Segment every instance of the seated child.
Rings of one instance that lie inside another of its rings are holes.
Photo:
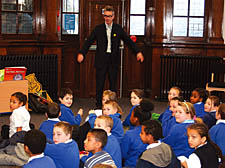
[[[116,101],[113,101],[109,100],[108,102],[107,100],[103,106],[103,114],[109,116],[113,119],[113,127],[111,131],[112,135],[114,135],[120,143],[122,138],[124,134],[123,127],[120,118],[122,111],[120,107]],[[91,128],[95,128],[94,127],[95,120],[97,117],[95,113],[91,113],[89,116],[89,121]]]
[[[134,89],[131,91],[130,102],[132,106],[128,115],[123,122],[123,126],[127,126],[131,129],[135,127],[130,123],[130,120],[131,114],[134,108],[139,105],[141,101],[144,97],[144,90],[142,89]]]
[[[34,130],[27,131],[24,137],[24,149],[25,151],[28,155],[30,157],[27,164],[24,165],[23,168],[48,168],[56,168],[54,161],[49,157],[44,155],[44,151],[46,146],[46,137],[44,133],[38,130]]]
[[[216,112],[218,108],[219,104],[220,106],[220,101],[218,97],[216,96],[209,96],[206,101],[205,106],[204,104],[204,109],[206,113],[203,117],[203,122],[207,125],[209,129],[214,125],[216,124]]]
[[[211,168],[215,167],[215,168],[219,166],[219,158],[222,159],[223,157],[221,151],[218,146],[211,141],[208,133],[208,129],[206,125],[204,124],[197,123],[191,125],[187,128],[188,142],[191,148],[194,148],[195,150],[189,157],[188,159],[184,157],[179,157],[184,168],[199,168],[206,167]]]
[[[190,96],[190,101],[194,106],[196,113],[196,117],[204,118],[202,117],[207,113],[204,110],[204,105],[206,100],[208,96],[208,95],[205,89],[201,88],[197,88],[193,90],[192,93],[191,98]]]
[[[30,115],[25,106],[27,102],[27,96],[24,94],[20,92],[16,92],[11,95],[10,102],[10,109],[12,112],[11,116],[10,117],[9,137],[10,137],[17,132],[22,131],[29,131],[30,129],[29,122],[30,124]]]
[[[192,104],[188,102],[179,102],[177,108],[175,116],[177,124],[174,125],[171,129],[169,133],[166,137],[161,140],[162,142],[166,143],[171,146],[173,150],[177,157],[179,156],[183,156],[183,155],[187,157],[193,152],[193,150],[188,144],[188,138],[186,133],[187,131],[187,126],[194,123],[194,121],[193,119],[195,115],[195,110]]]
[[[107,142],[107,134],[104,130],[100,129],[93,129],[88,132],[86,140],[84,142],[85,145],[84,146],[86,151],[94,153],[93,154],[93,156],[92,156],[86,160],[84,164],[84,168],[91,168],[97,164],[99,164],[101,163],[115,166],[115,164],[111,156],[106,152],[102,150],[106,144]]]
[[[72,127],[69,123],[62,121],[57,123],[56,123],[53,130],[53,140],[55,144],[47,144],[45,150],[45,154],[53,159],[56,165],[56,168],[71,168],[71,167],[75,168],[79,168],[79,152],[77,144],[74,140],[70,139],[72,138]]]
[[[219,146],[222,151],[222,152],[225,157],[225,130],[224,132],[225,128],[225,103],[224,103],[220,105],[217,112],[216,113],[216,118],[217,120],[216,125],[213,126],[209,131],[210,136],[211,140]]]
[[[178,87],[175,86],[171,88],[168,94],[168,103],[171,103],[169,102],[173,99],[171,98],[177,97],[181,99],[181,89]],[[161,113],[159,119],[158,119],[162,124],[163,120],[168,120],[166,119],[170,118],[172,112],[171,111],[169,108],[170,108],[169,104],[167,108],[162,114]]]
[[[174,97],[170,100],[169,105],[169,111],[167,111],[165,112],[162,120],[162,125],[163,135],[165,138],[168,134],[173,125],[176,124],[176,120],[174,116],[175,116],[176,110],[177,107],[179,102],[181,102],[180,98],[176,97]]]
[[[42,131],[46,136],[46,137],[52,141],[53,141],[53,131],[54,125],[60,121],[58,117],[59,117],[61,113],[60,110],[60,106],[56,103],[49,103],[48,106],[47,113],[46,111],[45,115],[48,119],[45,121],[41,123],[40,127],[40,131]]]
[[[140,136],[143,143],[148,145],[146,149],[142,154],[138,160],[136,168],[167,168],[171,167],[172,168],[181,167],[180,162],[176,157],[170,146],[162,142],[162,144],[159,139],[163,138],[162,133],[162,128],[159,122],[155,120],[147,120],[149,121],[145,121],[142,125]]]
[[[120,145],[116,137],[111,134],[111,130],[113,127],[113,121],[111,117],[104,115],[103,115],[96,118],[94,128],[99,128],[105,130],[108,136],[108,138],[107,143],[103,149],[104,151],[108,152],[114,161],[117,167],[118,168],[122,168],[122,157]]]
[[[77,115],[75,116],[70,108],[73,102],[73,93],[71,89],[67,88],[62,88],[59,95],[59,100],[61,104],[60,105],[61,116],[59,117],[60,121],[65,121],[71,124],[72,125],[80,125],[81,121],[81,118],[83,114],[83,109],[81,109],[79,110]]]
[[[144,99],[139,103],[141,104],[133,109],[135,110],[132,111],[130,120],[131,124],[135,126],[135,128],[131,130],[126,131],[125,135],[123,137],[121,144],[120,143],[121,147],[122,157],[124,161],[124,167],[136,167],[136,163],[140,154],[146,149],[147,145],[142,143],[140,136],[141,128],[141,124],[145,121],[151,119],[151,111],[153,110],[154,106],[151,102],[145,99]]]

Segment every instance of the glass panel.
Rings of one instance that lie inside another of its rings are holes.
[[[145,33],[145,16],[130,16],[130,35],[144,35]]]
[[[130,14],[145,14],[145,8],[146,4],[145,6],[146,0],[131,0]]]
[[[173,20],[173,36],[187,36],[187,18],[181,17],[174,17]]]
[[[206,0],[190,0],[190,16],[204,16],[205,1]]]
[[[18,10],[21,11],[33,11],[33,0],[18,0]]]
[[[173,10],[174,8],[173,14],[177,16],[187,16],[188,14],[188,0],[174,0],[174,6]]]
[[[62,34],[66,35],[67,34],[78,34],[79,24],[79,15],[77,14],[63,14],[63,21]]]
[[[79,0],[63,0],[63,12],[79,12]]]
[[[33,21],[32,16],[31,14],[24,13],[20,14],[19,12],[18,16],[19,30],[19,32],[17,33],[22,34],[32,34],[32,19]]]
[[[5,10],[16,10],[16,0],[3,0],[0,2],[2,2],[1,6],[2,4],[2,8],[0,9]]]
[[[2,23],[2,34],[15,34],[16,32],[16,15],[15,13],[3,12],[2,13],[2,19],[1,17],[2,21],[1,19]]]
[[[204,20],[203,18],[190,18],[189,21],[189,36],[192,37],[190,36],[195,37],[203,37],[203,32],[204,24],[203,26]]]

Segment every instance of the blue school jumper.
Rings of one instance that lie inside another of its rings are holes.
[[[161,141],[165,143],[166,143],[171,146],[174,152],[177,157],[180,156],[184,156],[188,158],[190,154],[195,150],[191,148],[190,147],[188,143],[187,131],[187,127],[195,122],[194,121],[194,120],[186,120],[182,123],[178,123],[173,126],[167,137],[163,138]]]
[[[47,156],[42,156],[44,157],[36,158],[30,161],[26,164],[22,167],[24,168],[56,168],[56,166],[54,162],[51,158]]]
[[[132,112],[136,106],[137,106],[139,105],[136,105],[132,106],[132,108],[130,110],[128,115],[123,122],[123,126],[128,126],[130,130],[134,128],[135,126],[132,125],[130,121],[130,119]]]
[[[68,106],[67,108],[64,104],[60,104],[60,106],[61,116],[59,117],[60,121],[65,121],[71,124],[72,125],[80,125],[81,121],[81,117],[80,114],[77,114],[75,117],[72,111]]]
[[[128,130],[125,134],[122,140],[121,145],[122,158],[124,159],[124,167],[136,167],[137,160],[141,153],[145,151],[147,146],[148,146],[147,144],[143,144],[142,140],[141,142],[140,134],[141,130],[141,126],[137,126],[132,130]]]
[[[122,123],[119,117],[120,117],[120,114],[119,113],[115,113],[117,114],[109,115],[113,120],[113,127],[111,131],[112,135],[114,135],[117,139],[120,144],[122,137],[123,139],[124,132],[123,128]],[[96,114],[93,113],[89,115],[89,119],[88,121],[92,129],[93,127],[94,129],[94,123],[96,118],[97,118]]]
[[[163,117],[162,118],[162,124],[163,136],[166,137],[174,124],[176,124],[176,120],[174,116],[172,116],[172,111],[168,110],[167,109],[164,113]]]
[[[165,113],[171,111],[169,110],[170,106],[168,106],[164,112],[160,114],[159,118],[158,119],[162,124],[163,117]]]
[[[222,151],[223,155],[225,155],[225,120],[218,120],[216,124],[216,125],[213,126],[209,131],[210,136],[211,140],[219,146]]]
[[[203,122],[207,125],[209,129],[214,125],[216,124],[216,119],[215,114],[216,116],[216,111],[211,111],[213,112],[206,112],[206,113],[203,118]]]
[[[45,134],[48,139],[53,140],[53,133],[54,125],[60,121],[58,118],[56,119],[49,119],[45,121],[44,120],[40,126],[40,131],[41,131]]]
[[[46,144],[45,152],[44,152],[45,154],[53,159],[56,165],[56,168],[79,168],[79,163],[80,159],[79,156],[79,152],[77,143],[73,140],[71,140],[67,143],[51,144]]]
[[[198,117],[203,118],[206,113],[204,110],[204,103],[203,102],[199,102],[197,103],[196,103],[193,105],[196,112],[196,117]]]

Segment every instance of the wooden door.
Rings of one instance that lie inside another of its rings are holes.
[[[81,5],[80,3],[81,8],[80,31],[80,46],[81,48],[84,43],[85,39],[90,35],[95,26],[99,24],[104,23],[104,19],[102,15],[102,10],[106,5],[110,5],[114,7],[115,12],[115,16],[114,23],[116,23],[121,24],[122,18],[121,20],[122,14],[122,7],[121,0],[116,0],[112,1],[106,0],[101,1],[97,0],[81,0]],[[86,56],[84,62],[80,64],[80,95],[82,95],[82,97],[95,97],[96,84],[94,63],[95,53],[95,49],[92,49],[92,47],[95,47],[95,43],[89,50],[89,51]],[[105,88],[109,88],[108,85],[108,78],[106,78],[106,81]],[[118,76],[118,89],[119,87],[119,74]]]

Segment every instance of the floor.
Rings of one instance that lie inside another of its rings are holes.
[[[95,99],[91,98],[87,99],[83,98],[79,98],[75,99],[73,104],[71,108],[75,115],[79,109],[79,108],[83,108],[84,112],[84,116],[82,117],[82,121],[83,123],[85,119],[88,114],[88,111],[95,108]],[[118,99],[118,102],[121,107],[123,111],[122,120],[126,119],[125,118],[129,113],[129,111],[131,107],[129,100],[129,98],[120,98],[122,99]],[[33,123],[37,129],[38,129],[40,125],[46,118],[44,114],[41,114],[31,113],[31,123]],[[153,100],[152,99],[152,103],[153,103],[155,107],[153,112],[161,114],[160,113],[164,112],[167,106],[167,103],[165,102],[160,102]],[[0,114],[0,127],[5,124],[9,124],[9,120],[10,114]],[[11,166],[0,166],[0,168],[9,168],[13,166]],[[13,168],[15,168],[14,166]]]

